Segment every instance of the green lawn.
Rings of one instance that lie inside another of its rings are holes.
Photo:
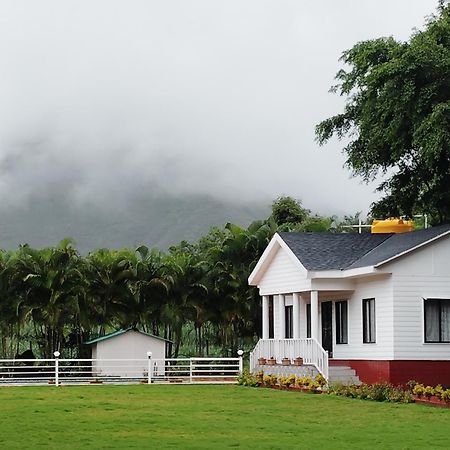
[[[411,404],[407,405],[380,403],[329,396],[232,386],[133,385],[129,386],[15,387],[0,387],[0,449],[65,449],[69,448],[98,449],[134,448],[171,449],[218,449],[222,448],[263,449],[350,449],[405,449],[450,448],[450,410]]]

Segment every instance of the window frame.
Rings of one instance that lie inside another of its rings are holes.
[[[424,335],[424,343],[429,344],[450,344],[450,340],[442,340],[442,303],[446,302],[450,303],[450,299],[442,298],[423,298],[423,313]],[[427,340],[427,314],[426,305],[428,301],[438,302],[439,306],[438,329],[439,327],[439,340]]]
[[[375,298],[366,298],[362,300],[362,336],[364,344],[372,344],[376,343],[376,309]],[[369,306],[373,302],[373,308]],[[373,337],[372,334],[372,327],[373,329]],[[366,305],[369,305],[368,309]],[[373,317],[372,314],[372,309],[373,311]]]
[[[337,345],[348,344],[348,300],[344,300],[340,301],[335,301],[335,325],[336,329],[335,334],[335,340]],[[345,308],[343,310],[342,308],[345,304]],[[341,314],[344,312],[346,314]],[[345,333],[342,332],[345,330]]]

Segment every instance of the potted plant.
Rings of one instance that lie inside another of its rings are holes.
[[[294,365],[297,366],[302,366],[303,364],[303,359],[304,358],[298,357],[294,359]]]
[[[258,365],[265,365],[266,363],[266,358],[260,357],[262,358],[258,358]]]
[[[289,366],[291,364],[291,360],[288,358],[284,357],[283,359],[282,357],[282,365],[285,366]]]
[[[268,359],[267,360],[267,365],[271,366],[276,365],[276,360],[273,356]]]

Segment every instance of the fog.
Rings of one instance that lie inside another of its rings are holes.
[[[198,1],[191,0],[141,1],[0,1],[0,193],[2,214],[13,208],[26,208],[36,199],[63,198],[82,209],[85,204],[118,208],[143,196],[169,196],[204,195],[237,203],[266,202],[283,193],[302,199],[306,207],[321,213],[350,213],[367,210],[376,197],[373,185],[365,186],[343,166],[342,143],[334,141],[320,149],[314,139],[314,126],[323,119],[342,110],[343,100],[328,92],[338,68],[341,53],[361,40],[390,35],[405,41],[415,27],[420,27],[437,6],[436,0],[381,0],[374,2],[351,0],[313,2],[280,0]]]

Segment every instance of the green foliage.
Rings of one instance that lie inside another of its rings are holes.
[[[434,396],[447,402],[450,402],[450,389],[446,389],[440,384],[434,387],[428,385],[426,386],[416,383],[412,389],[412,393],[417,396],[420,397],[424,396],[428,399]]]
[[[278,381],[278,377],[275,375],[264,375],[263,378],[263,385],[266,387],[268,387],[276,385]]]
[[[327,383],[325,377],[321,374],[316,375],[316,376],[314,380],[318,385],[318,386],[322,387],[326,385]]]
[[[412,393],[420,397],[420,396],[424,395],[425,391],[425,386],[424,388],[423,384],[416,384],[413,388]]]
[[[409,391],[398,388],[386,383],[374,383],[376,384],[346,385],[337,385],[331,386],[328,393],[352,398],[365,399],[381,402],[385,401],[399,403],[411,403],[414,401]]]
[[[286,220],[295,222],[278,225],[274,218],[254,221],[245,229],[229,222],[222,228],[214,227],[196,243],[183,242],[173,246],[165,253],[142,245],[134,249],[98,249],[85,256],[81,256],[70,239],[63,240],[58,246],[35,250],[24,244],[16,252],[0,252],[0,357],[11,357],[31,347],[37,357],[51,357],[55,350],[61,351],[64,357],[90,357],[90,349],[82,344],[87,340],[121,328],[134,327],[168,339],[168,356],[191,355],[236,355],[237,350],[251,348],[261,333],[260,298],[255,288],[248,286],[248,277],[274,234],[284,229],[303,231],[324,231],[330,227],[331,219],[313,216],[297,201],[289,197],[281,197],[274,202],[274,215],[280,223]]]
[[[252,374],[248,369],[244,369],[237,379],[239,385],[251,387],[256,387],[258,386],[260,382],[258,381],[257,377]]]
[[[309,215],[310,211],[305,209],[301,206],[301,201],[288,196],[279,196],[272,204],[272,216],[277,226],[294,226],[302,223]]]
[[[372,205],[373,216],[387,216],[412,215],[416,212],[429,214],[435,223],[450,221],[450,5],[441,5],[438,14],[429,19],[424,31],[415,32],[408,42],[399,42],[390,37],[361,42],[344,52],[341,59],[346,67],[336,74],[337,84],[332,90],[347,98],[344,112],[325,120],[315,127],[319,143],[323,144],[333,136],[351,138],[343,149],[347,157],[346,163],[354,174],[370,180],[381,172],[386,176],[378,189],[384,193],[384,197]]]
[[[295,375],[289,375],[285,377],[282,376],[278,378],[278,382],[280,386],[288,388],[289,387],[295,384],[296,379]]]
[[[313,381],[310,377],[306,376],[300,376],[302,377],[297,377],[295,383],[296,386],[301,387],[309,388]]]

